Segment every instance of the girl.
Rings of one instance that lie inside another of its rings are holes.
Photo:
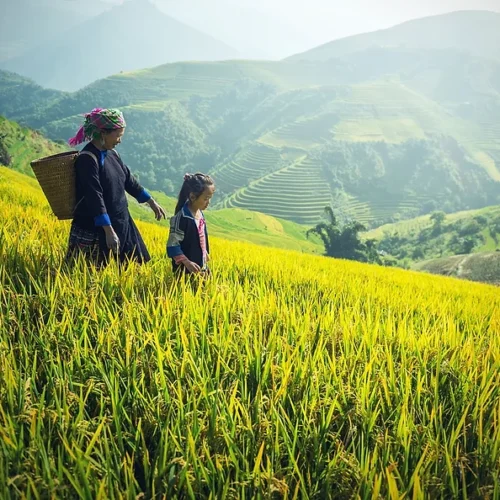
[[[208,272],[207,263],[209,259],[209,247],[208,234],[202,210],[207,208],[215,191],[215,185],[213,180],[210,176],[201,173],[185,174],[184,182],[180,191],[174,217],[170,220],[170,233],[167,245],[167,254],[172,260],[174,272],[179,270],[190,273]]]

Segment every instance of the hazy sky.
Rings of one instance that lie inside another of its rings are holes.
[[[389,27],[411,19],[459,10],[488,10],[500,12],[500,0],[299,0],[151,0],[162,10],[195,27],[247,51],[255,51],[273,57],[283,57],[341,37]],[[260,22],[266,33],[256,33]],[[121,3],[125,0],[104,0],[110,3]]]

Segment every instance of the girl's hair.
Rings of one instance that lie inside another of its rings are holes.
[[[188,199],[190,194],[194,193],[197,199],[203,193],[206,188],[215,184],[213,179],[208,175],[202,173],[188,174],[188,173],[184,175],[184,181],[182,186],[178,197],[178,201],[175,210],[176,215],[180,211],[185,203]]]

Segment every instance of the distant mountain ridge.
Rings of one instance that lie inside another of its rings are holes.
[[[458,11],[452,13],[426,17],[406,22],[387,29],[352,36],[332,41],[302,53],[291,56],[287,60],[297,60],[324,61],[334,58],[347,56],[359,51],[376,48],[440,49],[450,49],[461,50],[477,56],[500,60],[500,13],[485,11]]]
[[[236,58],[239,54],[235,49],[164,14],[148,0],[130,0],[124,3],[72,27],[69,32],[62,29],[55,33],[54,38],[30,50],[18,57],[0,63],[0,68],[31,78],[39,84],[46,87],[69,91],[75,91],[97,80],[116,73],[125,72],[151,67],[170,62],[194,60],[198,61]]]

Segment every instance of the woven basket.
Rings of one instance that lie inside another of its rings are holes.
[[[75,170],[74,165],[75,161],[78,156],[78,151],[70,151],[42,158],[31,162],[31,166],[40,185],[54,213],[58,219],[63,220],[72,219],[75,202]]]

